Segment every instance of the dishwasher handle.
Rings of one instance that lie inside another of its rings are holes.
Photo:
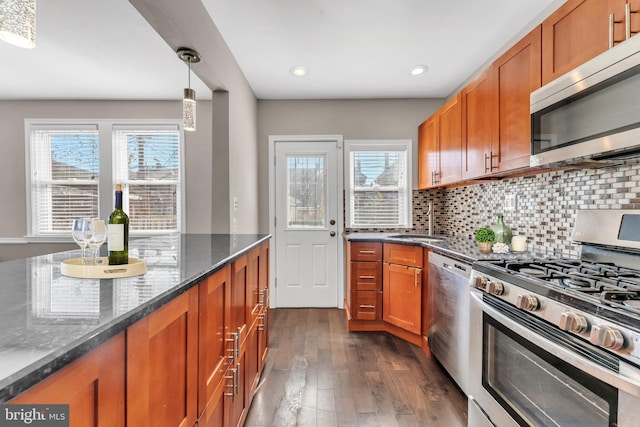
[[[428,256],[429,264],[439,268],[445,269],[456,275],[464,278],[468,280],[470,279],[471,271],[471,265],[460,261],[449,258],[433,252],[430,252]]]

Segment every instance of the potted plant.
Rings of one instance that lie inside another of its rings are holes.
[[[492,245],[495,239],[495,233],[492,229],[488,228],[480,228],[475,234],[475,239],[478,243],[480,252],[487,253],[491,252]]]

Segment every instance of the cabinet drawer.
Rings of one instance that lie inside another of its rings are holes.
[[[382,243],[378,242],[351,242],[351,246],[350,255],[352,261],[382,261]]]
[[[378,320],[382,319],[382,292],[363,291],[351,293],[351,315],[353,319],[362,320]]]
[[[397,244],[390,244],[384,243],[384,262],[420,268],[423,268],[423,249],[421,246],[417,246]]]
[[[360,262],[351,262],[351,287],[352,291],[382,291],[382,262]]]

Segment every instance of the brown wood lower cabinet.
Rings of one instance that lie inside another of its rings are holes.
[[[347,241],[347,251],[346,296],[345,300],[348,328],[352,331],[386,331],[423,348],[426,353],[430,354],[423,336],[426,332],[426,276],[423,272],[427,251],[420,246],[374,242],[351,242]],[[361,260],[364,252],[367,261]]]
[[[125,336],[124,332],[110,339],[92,351],[10,401],[13,404],[69,404],[70,427],[121,427],[125,425]]]
[[[383,305],[383,319],[387,322],[417,335],[421,335],[422,320],[422,268],[417,268],[394,264],[384,263],[383,274],[385,287]]]
[[[230,365],[229,352],[232,347],[227,339],[231,339],[226,327],[229,323],[230,311],[231,271],[229,265],[225,267],[203,281],[199,286],[199,372],[198,413],[201,418],[201,424],[207,426],[222,426],[224,413],[223,396],[227,383],[225,376]]]
[[[205,402],[200,408],[200,418],[197,426],[218,427],[237,427],[243,424],[252,399],[255,393],[268,352],[268,319],[269,243],[265,242],[245,256],[241,257],[200,284],[200,342],[205,345],[200,348],[200,393],[206,393],[205,397],[200,396],[199,402]]]
[[[193,287],[127,329],[127,412],[127,426],[193,426],[197,419],[197,380],[198,368],[197,364],[198,338],[198,287]]]
[[[269,243],[265,242],[214,273],[95,349],[14,399],[10,403],[33,404],[70,404],[70,426],[75,427],[102,427],[145,426],[190,427],[195,425],[213,427],[237,427],[243,424],[268,354],[269,284]]]

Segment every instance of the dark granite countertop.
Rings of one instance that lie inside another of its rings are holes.
[[[144,275],[118,279],[80,279],[63,276],[60,271],[60,261],[81,256],[79,250],[71,251],[0,263],[0,387],[0,403],[7,401],[122,331],[135,322],[179,295],[234,259],[269,239],[270,235],[233,235],[173,234],[133,240],[129,244],[129,256],[146,260],[148,269]]]
[[[503,259],[507,258],[512,259],[519,258],[517,259],[540,257],[544,255],[529,252],[519,253],[510,252],[505,254],[493,253],[483,253],[479,251],[478,245],[474,240],[465,238],[440,235],[436,235],[430,236],[424,235],[424,237],[430,237],[438,241],[428,242],[411,241],[410,239],[393,238],[404,233],[378,233],[354,232],[344,234],[344,239],[350,241],[368,241],[417,245],[423,246],[443,255],[452,257],[464,262],[471,263],[478,261]],[[415,233],[405,233],[408,235],[419,235]]]

